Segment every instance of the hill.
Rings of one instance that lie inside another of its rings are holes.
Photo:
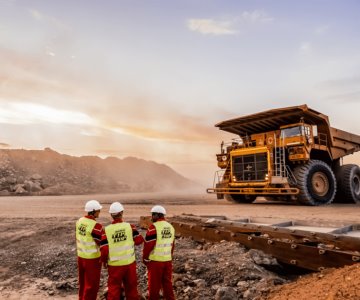
[[[41,150],[6,149],[0,149],[0,195],[24,194],[41,195],[81,194],[104,193],[133,192],[151,192],[168,190],[177,191],[196,187],[195,183],[182,176],[166,165],[133,157],[121,159],[110,157],[103,159],[96,156],[87,156],[77,157],[61,154],[48,148]]]

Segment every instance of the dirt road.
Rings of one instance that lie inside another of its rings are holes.
[[[360,205],[344,204],[334,204],[327,206],[315,207],[292,205],[284,203],[270,202],[260,199],[252,204],[238,204],[229,202],[225,200],[218,200],[213,195],[201,194],[191,195],[187,194],[145,193],[128,193],[130,194],[110,195],[90,195],[64,196],[0,197],[1,210],[0,211],[0,217],[16,218],[72,217],[77,218],[83,214],[83,207],[86,201],[92,199],[100,200],[104,208],[99,220],[105,222],[109,220],[108,209],[110,205],[113,201],[119,201],[125,206],[125,211],[124,216],[129,220],[138,221],[140,215],[148,215],[152,205],[159,204],[166,206],[169,217],[183,213],[199,215],[223,215],[229,218],[254,217],[265,217],[300,220],[327,220],[360,223]]]
[[[0,229],[3,233],[3,238],[0,242],[0,299],[46,299],[50,296],[54,299],[76,299],[77,285],[76,278],[77,274],[73,227],[76,220],[84,214],[83,207],[87,200],[96,199],[100,201],[104,208],[100,216],[99,221],[106,225],[110,223],[108,208],[113,201],[120,201],[125,207],[124,217],[126,221],[138,222],[140,216],[147,215],[154,204],[160,204],[165,206],[169,216],[179,215],[184,213],[199,215],[222,215],[232,219],[248,217],[257,218],[262,217],[293,220],[309,220],[313,222],[326,221],[333,221],[337,223],[360,223],[360,206],[335,204],[323,207],[309,207],[268,202],[259,199],[253,204],[237,204],[221,200],[216,200],[214,196],[204,194],[198,195],[154,193],[150,194],[139,194],[63,196],[23,197],[0,197],[1,208],[0,213],[1,220]]]

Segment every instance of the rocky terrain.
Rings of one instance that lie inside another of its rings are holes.
[[[283,266],[279,265],[275,259],[257,250],[248,250],[239,244],[230,242],[210,243],[206,242],[200,243],[187,238],[177,238],[174,256],[173,280],[176,299],[183,300],[206,300],[210,299],[221,300],[245,299],[252,300],[320,299],[329,300],[360,299],[360,291],[358,287],[360,283],[360,269],[358,264],[334,270],[328,269],[320,273],[298,274],[284,272]],[[1,274],[0,279],[0,297],[12,299],[39,299],[58,298],[76,299],[77,289],[77,270],[75,244],[73,236],[73,225],[75,220],[61,219],[45,218],[40,222],[36,219],[22,219],[15,223],[13,219],[5,219],[0,226],[1,230],[7,229],[5,236],[0,243]],[[142,299],[146,299],[147,291],[146,267],[141,263],[142,246],[138,246],[136,251],[139,285],[139,289]],[[107,271],[103,268],[99,299],[106,299],[106,289]],[[25,229],[23,223],[28,224]]]
[[[107,193],[130,192],[148,192],[189,189],[198,187],[195,183],[182,176],[166,165],[131,157],[121,159],[110,157],[104,159],[94,156],[75,157],[61,154],[47,148],[43,150],[16,150],[0,149],[0,196],[15,195],[53,195]]]
[[[267,295],[271,288],[287,281],[273,272],[266,270],[265,266],[278,266],[277,261],[259,251],[253,250],[247,251],[240,244],[224,242],[218,244],[204,243],[199,243],[187,238],[176,239],[176,248],[174,260],[174,288],[177,299],[237,299],[241,297],[245,299],[261,299],[262,295]],[[77,293],[77,270],[75,245],[73,237],[73,220],[57,220],[57,224],[53,224],[53,219],[43,219],[40,225],[36,219],[22,220],[27,223],[27,229],[22,228],[23,222],[13,223],[11,219],[5,220],[0,229],[9,228],[10,222],[13,226],[7,232],[6,241],[0,243],[1,248],[0,255],[2,267],[9,268],[8,272],[4,272],[0,279],[3,283],[0,289],[4,297],[13,288],[21,289],[24,285],[23,280],[19,280],[19,275],[28,276],[35,279],[47,279],[37,283],[36,288],[49,296],[60,296]],[[147,286],[146,267],[141,263],[142,245],[137,250],[137,263],[139,282],[139,291],[145,300]],[[106,280],[107,272],[103,269],[101,288],[101,294],[103,298],[106,293]]]
[[[360,299],[360,264],[334,269],[327,269],[318,273],[301,272],[279,264],[275,259],[256,250],[246,249],[239,244],[230,242],[209,243],[205,242],[196,242],[188,238],[177,238],[174,256],[174,289],[177,299],[218,300],[254,299],[279,300],[307,299],[312,300],[347,300]],[[0,299],[18,300],[77,299],[77,274],[74,226],[77,219],[84,214],[83,205],[92,196],[84,195],[75,196],[58,196],[0,197],[1,208],[0,215],[1,219],[0,228],[3,237],[0,242]],[[263,202],[239,205],[225,201],[220,201],[210,195],[176,195],[156,193],[122,193],[114,194],[95,195],[104,207],[99,218],[100,223],[107,225],[111,222],[108,210],[111,203],[118,200],[125,206],[125,220],[135,224],[139,222],[140,216],[148,216],[152,206],[156,204],[164,205],[168,211],[169,217],[186,213],[194,213],[211,216],[222,214],[232,219],[238,219],[245,216],[283,218],[291,219],[301,216],[303,220],[331,220],[360,222],[358,207],[354,204],[344,205],[334,204],[324,207],[310,207],[294,206]],[[141,262],[141,246],[137,248],[139,287],[142,296],[146,296],[146,268]],[[107,272],[104,268],[102,272],[101,290],[98,298],[103,300],[106,293],[106,282]]]

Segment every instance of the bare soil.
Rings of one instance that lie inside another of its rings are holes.
[[[138,223],[140,216],[147,215],[154,204],[161,204],[165,206],[169,216],[179,215],[183,213],[212,216],[222,215],[232,219],[247,217],[264,217],[294,220],[310,220],[314,222],[330,221],[360,223],[360,206],[352,205],[336,204],[323,207],[309,207],[269,202],[258,200],[253,204],[237,204],[215,199],[214,196],[203,194],[199,195],[154,193],[152,194],[131,193],[118,195],[11,197],[0,197],[1,208],[0,213],[1,220],[0,227],[3,237],[0,242],[0,298],[19,299],[77,299],[77,276],[76,255],[73,230],[75,221],[84,214],[83,207],[86,200],[97,199],[104,205],[99,221],[105,225],[110,224],[110,217],[107,211],[112,201],[120,201],[125,207],[124,217],[126,221]],[[304,275],[300,277],[272,270],[269,266],[279,268],[271,257],[263,256],[259,253],[247,250],[237,244],[224,242],[219,244],[202,244],[186,239],[178,239],[174,258],[174,289],[178,299],[226,299],[226,295],[233,295],[231,299],[269,299],[273,300],[296,299],[360,299],[359,289],[360,271],[359,264],[334,270],[330,269],[323,272]],[[138,268],[140,293],[146,296],[146,281],[145,268],[139,261]],[[103,270],[100,297],[106,291],[106,270]],[[139,260],[141,249],[137,249]]]

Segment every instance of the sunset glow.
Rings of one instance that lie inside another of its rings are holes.
[[[228,140],[233,136],[219,131],[214,125],[223,120],[274,108],[305,104],[329,116],[332,126],[359,134],[360,85],[360,3],[356,1],[234,1],[105,1],[66,1],[0,0],[0,148],[42,149],[49,147],[61,153],[73,155],[92,155],[124,157],[133,156],[166,164],[187,177],[211,186],[221,139]],[[359,163],[359,157],[355,155],[346,158]]]

